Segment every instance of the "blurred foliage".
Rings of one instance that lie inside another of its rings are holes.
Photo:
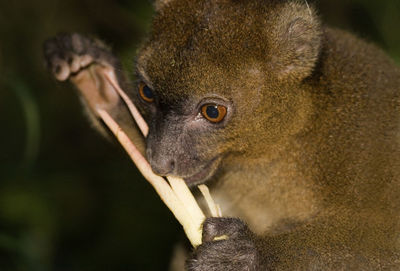
[[[0,270],[166,270],[173,247],[181,235],[180,227],[149,185],[140,177],[128,158],[117,144],[112,144],[97,134],[90,126],[83,115],[78,99],[70,85],[55,82],[44,68],[41,49],[43,41],[61,31],[93,33],[108,42],[123,61],[128,71],[132,70],[133,59],[136,49],[149,27],[152,14],[152,5],[147,0],[39,0],[21,0],[0,2],[0,120],[2,124],[0,150]],[[322,18],[326,23],[349,30],[364,38],[377,43],[396,59],[400,61],[400,0],[371,1],[367,0],[316,0]]]

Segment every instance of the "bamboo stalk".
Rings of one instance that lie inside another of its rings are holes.
[[[221,215],[221,211],[218,205],[216,205],[211,195],[207,186],[203,184],[198,186],[199,189],[205,199],[209,209],[212,217],[220,217]]]
[[[143,118],[140,113],[125,92],[121,89],[116,80],[114,72],[108,69],[104,69],[104,76],[115,89],[117,92],[121,97],[128,107],[138,126],[144,136],[147,137],[148,131],[149,130],[148,126],[146,122]]]
[[[193,226],[201,231],[201,226],[205,219],[205,216],[203,212],[200,208],[191,192],[183,179],[169,176],[167,179],[169,182],[172,189],[180,200],[185,206],[194,223]]]
[[[196,208],[195,206],[189,207],[193,202],[184,202],[177,195],[174,191],[163,178],[153,173],[150,166],[145,158],[141,154],[125,133],[106,111],[102,109],[97,109],[97,112],[105,123],[110,129],[127,152],[142,174],[149,182],[152,185],[163,201],[168,207],[183,227],[188,238],[193,246],[195,247],[201,244],[201,230],[199,226],[204,220],[204,213],[202,216],[201,222],[194,220],[192,215],[187,208],[191,210]],[[194,201],[196,205],[198,204]],[[202,215],[201,209],[200,211]]]

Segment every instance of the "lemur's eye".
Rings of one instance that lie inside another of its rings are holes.
[[[139,94],[142,99],[147,102],[150,103],[154,102],[154,95],[152,89],[145,84],[146,83],[141,82],[139,85]]]
[[[227,109],[225,106],[213,104],[206,104],[201,107],[201,112],[204,117],[205,118],[209,121],[213,123],[218,123],[222,121],[226,115],[227,111]]]

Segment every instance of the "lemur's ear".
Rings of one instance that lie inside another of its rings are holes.
[[[312,71],[318,58],[321,44],[321,33],[319,20],[313,9],[308,6],[294,2],[289,2],[281,10],[276,17],[275,29],[272,30],[275,41],[276,48],[273,48],[275,57],[275,67],[280,77],[287,78],[302,79],[308,76]]]

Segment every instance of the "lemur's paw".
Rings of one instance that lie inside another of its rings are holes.
[[[48,40],[44,44],[44,55],[47,66],[51,71],[57,80],[64,81],[95,63],[105,66],[115,67],[118,62],[107,47],[100,40],[93,39],[77,33],[73,33],[71,34],[60,34]]]
[[[257,271],[262,270],[259,258],[259,253],[257,247],[257,238],[248,228],[245,223],[238,219],[232,218],[207,218],[203,225],[203,244],[198,247],[194,252],[191,258],[188,259],[186,266],[187,270],[192,271]],[[218,240],[220,236],[224,236],[223,240]]]

